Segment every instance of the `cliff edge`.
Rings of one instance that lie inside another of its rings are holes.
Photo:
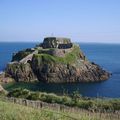
[[[6,75],[15,79],[15,81],[33,81],[37,80],[42,81],[48,83],[61,83],[80,82],[93,82],[106,80],[108,79],[110,75],[107,71],[103,70],[100,66],[94,63],[91,63],[86,57],[81,50],[78,44],[73,44],[69,38],[48,37],[44,39],[43,43],[42,43],[38,45],[34,48],[24,50],[17,53],[13,55],[12,60],[7,66],[5,71]]]

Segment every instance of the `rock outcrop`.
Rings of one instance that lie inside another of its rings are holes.
[[[105,80],[109,78],[109,73],[108,73],[99,66],[95,64],[91,63],[88,61],[83,60],[79,60],[80,58],[73,63],[70,62],[70,63],[66,61],[66,65],[63,61],[63,63],[58,63],[58,62],[51,59],[50,61],[44,56],[39,58],[39,57],[34,56],[32,62],[32,68],[34,72],[37,76],[38,80],[49,83],[52,82],[57,83],[55,82],[60,83],[77,82],[92,82]]]
[[[9,74],[8,75],[4,72],[1,72],[0,75],[0,83],[4,83],[13,82],[14,80],[15,79],[11,78]]]
[[[35,50],[31,52],[27,51],[27,53],[29,53],[24,59],[22,55],[21,59],[19,54],[19,53],[15,54],[18,55],[19,55],[19,59],[17,59],[17,56],[15,57],[13,56],[17,62],[13,61],[12,63],[8,64],[5,71],[7,75],[9,75],[17,81],[32,81],[37,80],[42,81],[48,83],[54,82],[55,83],[84,82],[93,82],[106,80],[108,79],[110,75],[107,71],[103,70],[100,66],[87,60],[86,56],[83,53],[80,49],[79,45],[78,45],[71,43],[71,40],[67,38],[59,38],[52,37],[48,38],[45,38],[43,43],[42,43],[37,47],[33,49]],[[27,57],[27,56],[31,56],[32,57]],[[24,54],[22,51],[21,53]]]
[[[11,77],[15,79],[15,81],[18,81],[16,82],[21,81],[26,81],[24,82],[35,81],[37,79],[32,69],[30,64],[29,63],[25,63],[15,62],[11,64],[8,64],[7,68],[6,69],[6,74],[10,76],[8,77]]]

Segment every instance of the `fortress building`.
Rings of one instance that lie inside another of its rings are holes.
[[[72,44],[70,39],[68,38],[54,37],[47,37],[45,38],[44,39],[44,40],[42,44],[41,43],[41,47],[43,47],[43,49],[50,48],[55,48],[64,49],[71,48],[73,44]]]

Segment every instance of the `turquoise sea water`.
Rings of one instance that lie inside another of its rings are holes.
[[[111,78],[108,80],[103,82],[93,83],[83,83],[65,84],[51,84],[47,85],[42,83],[39,84],[40,90],[45,91],[53,92],[57,92],[58,93],[63,91],[63,89],[69,92],[76,91],[74,90],[79,90],[82,95],[85,96],[99,96],[116,98],[120,97],[120,45],[114,44],[98,44],[80,43],[80,46],[83,51],[89,60],[94,62],[100,65],[105,69],[111,72],[112,74]],[[35,43],[6,43],[2,42],[4,43],[0,43],[0,71],[4,70],[6,65],[11,59],[13,53],[26,48],[30,48],[35,46],[37,44]]]

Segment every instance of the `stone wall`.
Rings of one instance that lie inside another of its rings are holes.
[[[59,49],[55,48],[56,49],[45,50],[41,50],[37,53],[42,54],[48,54],[54,56],[60,57],[64,57],[67,53],[70,53],[73,49],[72,48],[62,49],[63,48]]]
[[[36,109],[40,109],[44,108],[42,109],[46,108],[58,111],[63,111],[66,112],[64,111],[71,112],[75,112],[86,111],[77,107],[69,107],[65,105],[54,103],[49,103],[40,101],[36,101],[24,99],[17,98],[11,97],[6,97],[2,99],[4,100],[2,101],[7,101],[17,104],[24,105],[29,107],[38,108]]]
[[[44,49],[49,48],[58,48],[58,47],[61,43],[61,46],[64,46],[62,48],[67,48],[71,46],[71,44],[72,44],[70,39],[68,38],[63,38],[51,37],[47,37],[47,39],[46,37],[41,45]],[[65,47],[65,46],[66,46],[67,47]]]
[[[71,52],[72,50],[72,48],[68,49],[58,49],[54,50],[53,55],[59,57],[65,57],[66,54]]]
[[[73,44],[71,43],[67,43],[69,44],[59,44],[58,47],[60,49],[65,49],[72,48]]]

